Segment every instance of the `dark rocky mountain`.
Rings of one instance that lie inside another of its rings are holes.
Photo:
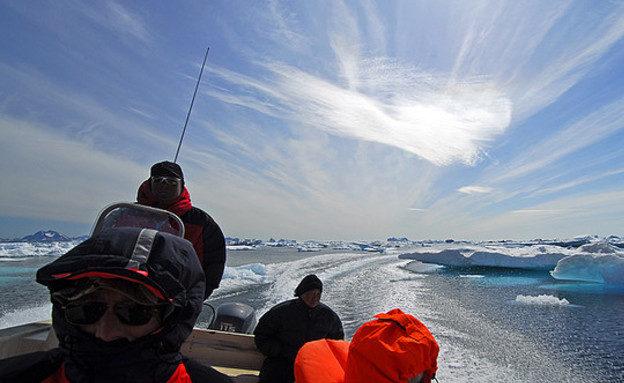
[[[30,235],[24,237],[18,240],[20,241],[29,242],[42,242],[65,241],[69,241],[73,239],[63,234],[59,233],[55,231],[49,230],[44,231],[42,230]]]

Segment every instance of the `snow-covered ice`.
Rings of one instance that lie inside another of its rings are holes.
[[[469,268],[482,267],[513,268],[531,270],[549,270],[554,279],[601,283],[607,286],[616,287],[624,287],[624,249],[615,246],[606,241],[597,241],[577,248],[546,245],[535,245],[516,247],[509,247],[502,245],[489,245],[485,246],[476,244],[446,245],[416,248],[411,252],[400,255],[401,259],[413,259],[421,262],[453,267]]]

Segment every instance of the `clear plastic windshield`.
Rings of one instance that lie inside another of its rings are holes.
[[[184,227],[182,222],[179,217],[169,211],[133,203],[117,203],[107,207],[100,213],[92,231],[91,236],[103,230],[122,227],[133,227],[148,228],[184,237]]]

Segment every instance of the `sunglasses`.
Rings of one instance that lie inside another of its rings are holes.
[[[162,313],[163,304],[157,305],[144,305],[131,301],[118,303],[113,306],[113,312],[121,323],[131,326],[139,326],[147,324],[155,315]],[[96,323],[105,313],[108,309],[109,305],[107,303],[98,301],[79,301],[77,302],[71,302],[64,306],[65,316],[68,323],[75,325],[88,325]]]
[[[173,177],[159,176],[153,176],[151,178],[153,182],[166,184],[167,185],[172,186],[176,185],[181,181],[180,178]]]

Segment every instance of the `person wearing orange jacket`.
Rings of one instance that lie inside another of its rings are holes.
[[[376,315],[377,319],[366,323],[358,329],[351,342],[325,339],[307,343],[300,349],[295,362],[295,376],[297,383],[430,383],[435,377],[439,347],[433,336],[424,324],[414,317],[404,313],[399,309],[394,309],[388,312]]]

